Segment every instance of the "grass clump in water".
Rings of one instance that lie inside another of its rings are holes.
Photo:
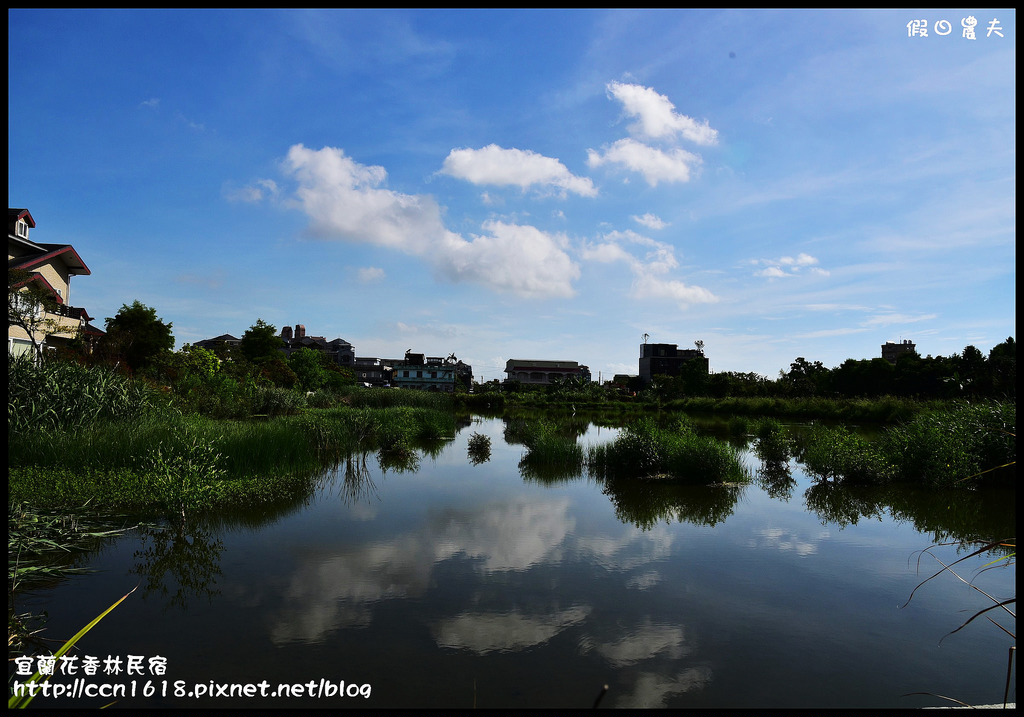
[[[595,475],[605,479],[629,478],[664,479],[703,483],[746,482],[749,477],[741,462],[738,449],[712,437],[698,435],[689,421],[682,417],[671,427],[661,427],[651,418],[644,418],[625,428],[613,442],[591,447],[587,454],[587,467]]]
[[[559,430],[556,424],[543,420],[537,420],[521,425],[519,437],[528,450],[520,462],[520,468],[531,477],[574,477],[581,474],[584,463],[584,450],[577,442],[575,434],[570,436]]]

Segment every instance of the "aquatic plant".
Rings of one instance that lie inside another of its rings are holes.
[[[974,579],[967,580],[953,568],[964,561],[994,552],[1003,554],[980,567],[979,572],[995,569],[1005,569],[1015,565],[1015,538],[993,541],[976,541],[973,551],[948,564],[944,563],[933,551],[943,545],[934,545],[922,551],[921,555],[929,554],[943,567],[917,585],[901,608],[906,607],[920,588],[930,581],[946,573],[950,574],[989,600],[993,604],[975,612],[945,637],[955,634],[980,617],[984,617],[990,622],[1015,641],[1015,633],[992,617],[990,613],[1005,613],[1010,619],[1015,620],[1015,612],[1009,608],[1015,604],[1015,596],[1007,598],[997,598],[979,587]],[[1003,707],[1007,708],[1011,685],[1015,645],[1010,645],[1008,652],[1006,677],[1003,695]],[[964,707],[970,706],[954,698],[925,692],[909,694],[927,694],[956,703]],[[963,543],[946,543],[959,548],[963,547]]]

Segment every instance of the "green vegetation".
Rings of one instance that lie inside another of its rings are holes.
[[[722,441],[711,437],[698,435],[688,420],[681,418],[671,427],[662,427],[650,419],[642,419],[625,428],[613,442],[591,447],[587,454],[587,466],[592,474],[605,479],[633,478],[678,480],[708,484],[712,483],[743,482],[750,480],[739,458],[739,450]]]
[[[1015,461],[1016,410],[1013,403],[985,402],[977,404],[960,404],[949,408],[925,412],[906,422],[887,428],[878,439],[870,441],[843,427],[818,427],[812,431],[803,447],[802,460],[810,472],[823,479],[882,484],[896,481],[917,483],[934,487],[973,486],[1005,480],[1012,472],[1007,470]]]

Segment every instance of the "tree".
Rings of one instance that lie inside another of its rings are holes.
[[[307,391],[314,391],[324,387],[328,380],[327,370],[325,366],[325,358],[322,352],[307,347],[303,347],[292,353],[288,358],[288,364],[296,376],[300,387]]]
[[[1016,351],[1014,337],[1008,337],[1005,341],[992,348],[988,356],[988,363],[991,379],[993,396],[1015,396],[1015,361]]]
[[[284,342],[277,334],[275,326],[265,323],[262,319],[258,319],[256,323],[247,330],[241,339],[240,346],[242,352],[249,361],[257,364],[279,357],[279,351],[284,346]]]
[[[102,341],[102,350],[109,357],[124,362],[134,372],[152,365],[157,357],[164,351],[172,351],[174,344],[171,323],[164,323],[157,315],[156,310],[135,300],[131,306],[123,305],[116,316],[106,319],[106,335]]]

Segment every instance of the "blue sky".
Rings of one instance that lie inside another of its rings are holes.
[[[886,340],[912,339],[923,355],[950,355],[971,344],[985,352],[1015,332],[1015,11],[973,9],[929,11],[879,10],[533,10],[181,11],[9,10],[9,206],[29,208],[37,222],[33,240],[73,244],[93,272],[72,282],[71,301],[102,321],[137,299],[171,322],[178,345],[226,333],[239,336],[259,318],[278,327],[303,323],[309,334],[349,340],[359,356],[398,357],[408,350],[466,360],[480,379],[500,378],[508,358],[577,360],[602,377],[635,372],[642,338],[688,348],[701,339],[713,371],[753,371],[773,378],[799,356],[834,367],[848,358],[875,358]],[[908,37],[912,20],[926,20],[928,35]],[[963,38],[966,18],[976,18],[975,40]]]

